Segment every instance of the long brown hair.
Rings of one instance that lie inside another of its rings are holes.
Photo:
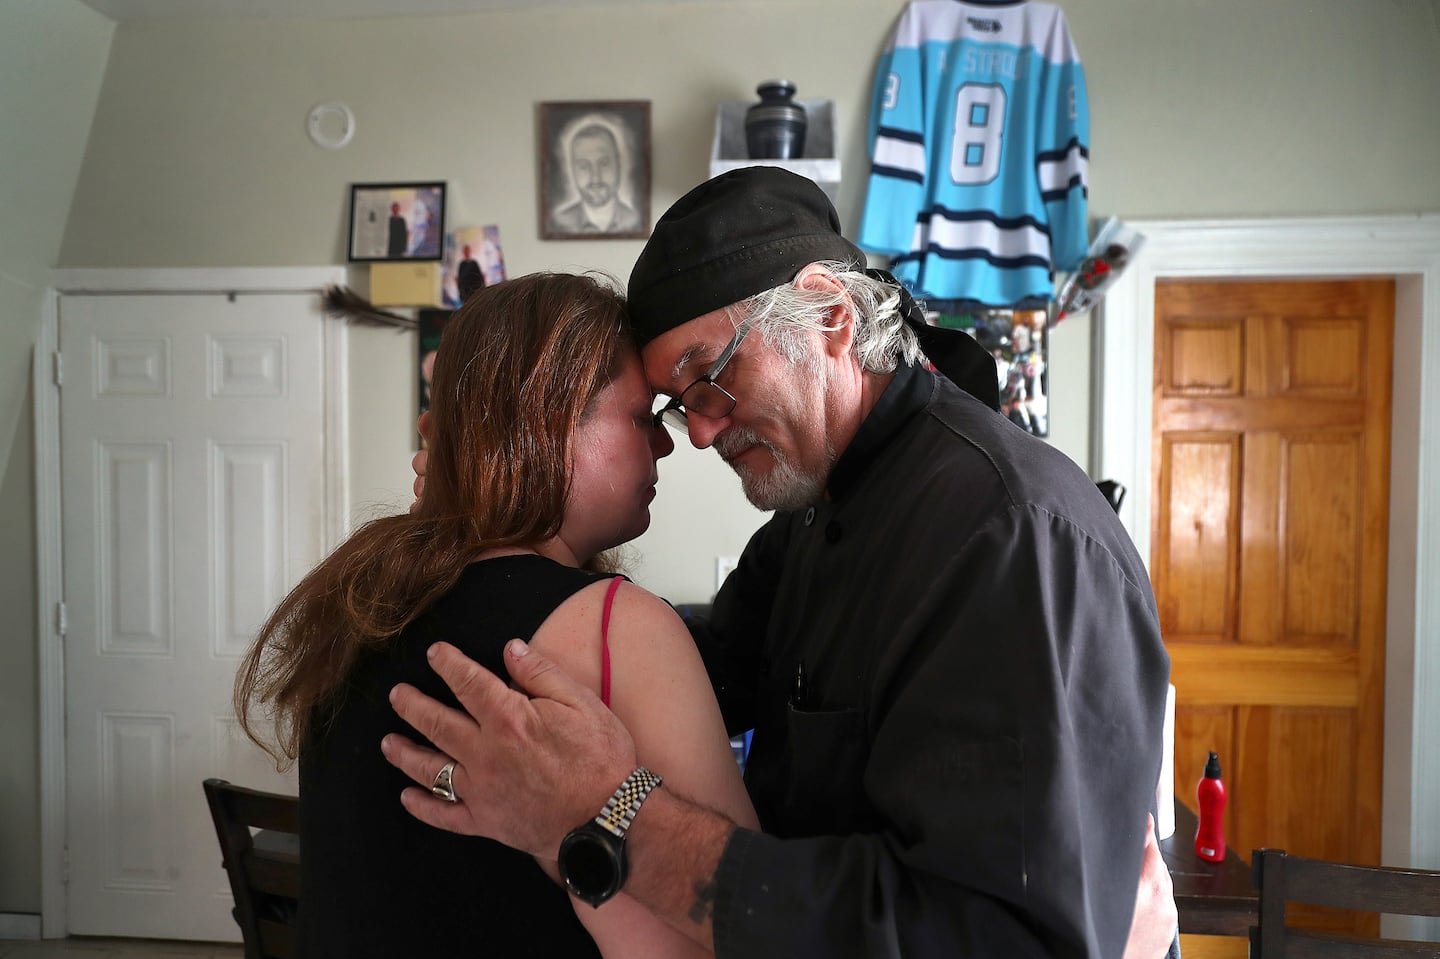
[[[571,440],[589,405],[617,374],[625,351],[633,348],[622,296],[613,286],[592,276],[535,273],[477,291],[447,323],[433,370],[428,458],[423,499],[414,512],[377,519],[360,528],[304,578],[272,612],[240,666],[234,692],[235,710],[245,732],[281,764],[297,757],[317,710],[337,696],[361,652],[385,644],[454,585],[465,567],[487,548],[536,546],[559,533],[568,489]],[[257,715],[263,713],[274,722],[273,739],[258,732]]]

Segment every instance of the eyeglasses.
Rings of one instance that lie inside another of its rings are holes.
[[[747,321],[738,327],[735,335],[706,373],[695,380],[654,415],[654,427],[659,428],[662,423],[678,431],[688,432],[687,412],[695,412],[705,417],[718,419],[729,415],[736,407],[738,400],[714,382],[734,354],[751,326]]]

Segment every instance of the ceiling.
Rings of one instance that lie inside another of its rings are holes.
[[[116,21],[159,19],[322,19],[455,14],[527,7],[597,7],[626,3],[679,4],[698,0],[81,0],[87,5]],[[1430,0],[1436,7],[1440,16],[1440,0]]]
[[[165,19],[322,19],[455,14],[542,6],[597,7],[621,2],[636,3],[677,3],[685,0],[82,0],[89,6],[113,20],[126,21]]]

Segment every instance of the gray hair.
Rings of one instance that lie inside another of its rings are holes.
[[[871,277],[840,260],[818,261],[818,265],[834,275],[842,287],[837,291],[806,290],[790,282],[755,295],[737,304],[737,313],[761,333],[768,345],[793,363],[810,367],[814,372],[820,358],[809,349],[803,331],[829,331],[837,328],[829,319],[829,311],[840,305],[852,305],[855,318],[852,351],[865,372],[891,373],[901,361],[914,364],[922,356],[917,337],[904,318],[900,308],[900,291],[894,286]]]

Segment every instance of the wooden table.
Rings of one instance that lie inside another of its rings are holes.
[[[1194,838],[1197,826],[1196,814],[1177,799],[1175,803],[1175,833],[1159,843],[1162,855],[1169,869],[1179,918],[1179,931],[1183,934],[1247,936],[1250,926],[1258,924],[1258,892],[1252,887],[1250,867],[1234,850],[1227,848],[1225,862],[1215,863],[1202,859],[1194,853]]]

